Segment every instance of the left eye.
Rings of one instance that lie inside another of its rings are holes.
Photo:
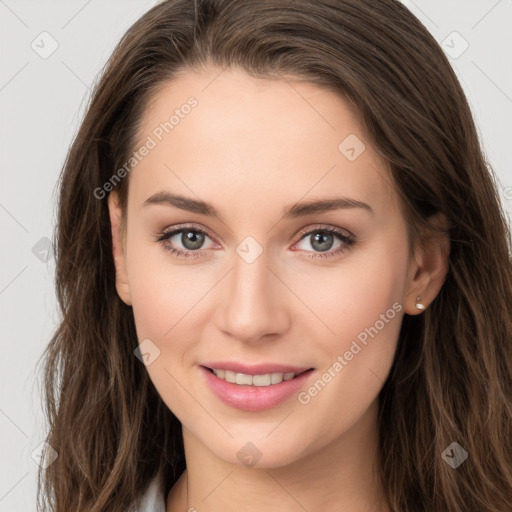
[[[338,247],[348,246],[352,244],[353,240],[349,237],[336,229],[330,228],[325,228],[323,229],[317,229],[313,231],[308,231],[300,240],[300,242],[305,241],[309,241],[309,245],[316,251],[323,253],[331,250],[336,238],[340,244]],[[334,252],[337,254],[338,250]]]
[[[319,228],[309,231],[301,232],[304,236],[300,239],[299,243],[303,241],[309,241],[309,246],[313,248],[314,253],[306,256],[310,258],[335,256],[347,250],[355,241],[352,237],[335,228],[330,227],[328,228]],[[336,238],[340,243],[337,250],[331,250],[335,240]],[[311,252],[307,248],[306,252]]]

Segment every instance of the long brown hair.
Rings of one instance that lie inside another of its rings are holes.
[[[138,344],[132,310],[117,296],[107,201],[94,195],[130,157],[144,110],[157,89],[188,67],[214,64],[222,68],[237,66],[257,77],[294,76],[335,90],[357,108],[369,142],[387,162],[400,199],[412,243],[434,213],[446,215],[451,247],[448,276],[439,294],[422,315],[404,317],[393,367],[380,394],[380,461],[383,485],[393,512],[504,512],[512,504],[512,276],[510,231],[497,193],[497,180],[483,156],[470,108],[458,81],[443,51],[419,20],[396,0],[194,0],[167,0],[151,9],[128,30],[111,56],[93,93],[85,116],[67,156],[61,175],[58,220],[54,243],[56,250],[56,288],[62,319],[44,355],[45,408],[49,423],[48,443],[58,452],[58,459],[39,475],[38,506],[49,506],[51,511],[125,512],[156,476],[168,492],[185,468],[180,422],[161,400],[144,367],[133,353]],[[468,452],[468,459],[455,470],[441,456],[454,441]],[[129,176],[115,184],[125,213]]]

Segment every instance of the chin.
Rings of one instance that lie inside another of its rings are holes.
[[[214,455],[228,463],[241,467],[263,469],[277,468],[287,466],[296,462],[305,455],[307,446],[304,442],[304,436],[297,435],[295,439],[291,439],[290,436],[276,436],[273,440],[268,437],[269,429],[267,428],[259,435],[246,435],[236,436],[232,439],[221,442],[212,443],[210,438],[207,446]]]

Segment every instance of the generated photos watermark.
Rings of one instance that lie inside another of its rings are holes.
[[[337,357],[330,367],[325,371],[315,383],[306,390],[299,393],[297,397],[300,404],[305,405],[309,404],[313,397],[317,396],[349,363],[358,354],[367,346],[370,338],[374,339],[384,327],[403,309],[403,305],[396,301],[385,313],[381,314],[378,320],[371,326],[360,332],[352,342],[349,349]]]

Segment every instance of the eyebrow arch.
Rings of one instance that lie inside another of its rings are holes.
[[[366,203],[354,199],[343,197],[329,198],[299,203],[286,207],[282,212],[282,218],[296,218],[310,214],[321,213],[340,209],[361,208],[366,210],[373,215],[375,213],[371,206]],[[174,206],[180,209],[212,217],[221,218],[219,212],[210,204],[206,202],[163,191],[155,194],[150,197],[144,202],[144,206],[155,205],[169,205]]]
[[[375,213],[371,206],[361,201],[344,197],[337,198],[329,198],[318,200],[314,200],[301,203],[297,203],[283,210],[282,215],[285,218],[295,218],[311,214],[320,213],[341,209],[360,208],[366,210],[373,215]]]

